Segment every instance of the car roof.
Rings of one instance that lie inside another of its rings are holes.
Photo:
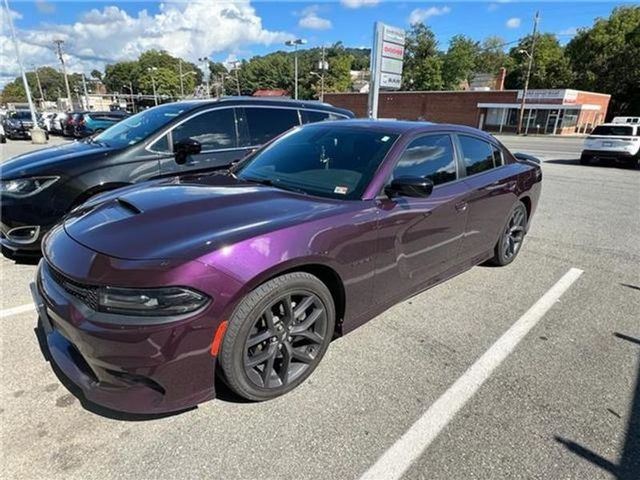
[[[223,97],[215,99],[199,99],[176,102],[185,105],[192,110],[219,105],[234,106],[270,106],[309,109],[340,113],[351,116],[354,114],[348,110],[336,107],[324,102],[307,100],[299,100],[275,98],[235,96],[236,97]]]
[[[622,123],[608,122],[610,123],[605,123],[597,125],[593,128],[601,127],[599,126],[612,127],[637,127],[638,125],[639,124],[629,123]]]
[[[316,123],[308,124],[309,127],[314,126],[325,126],[329,125],[341,128],[349,126],[367,129],[373,129],[377,131],[397,134],[401,135],[411,133],[411,134],[445,132],[467,133],[484,137],[489,140],[493,139],[492,135],[472,127],[462,125],[441,123],[435,123],[423,121],[395,120],[382,119],[378,120],[374,119],[350,119],[348,120],[325,121]]]

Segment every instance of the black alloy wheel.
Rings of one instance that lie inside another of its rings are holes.
[[[284,386],[302,376],[313,362],[327,334],[327,320],[326,311],[319,298],[314,293],[302,291],[287,293],[267,307],[255,322],[245,343],[244,367],[246,376],[257,386],[268,389]]]
[[[219,359],[226,383],[238,394],[250,400],[266,400],[287,393],[309,377],[326,351],[333,335],[335,320],[335,311],[332,297],[326,286],[315,276],[302,272],[293,272],[269,281],[254,290],[242,300],[232,316],[224,338]]]
[[[512,262],[516,257],[520,250],[526,233],[527,217],[527,212],[526,208],[522,202],[518,201],[512,209],[509,215],[507,223],[495,248],[494,256],[490,263],[500,266],[504,266]]]

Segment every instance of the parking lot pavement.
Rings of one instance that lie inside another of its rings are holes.
[[[29,140],[9,140],[4,144],[0,144],[0,166],[2,161],[6,160],[14,156],[31,151],[61,144],[68,141],[72,141],[72,139],[58,136],[50,136],[50,137],[46,145],[34,144]]]
[[[640,171],[578,165],[579,144],[566,139],[505,137],[504,142],[514,150],[543,153],[544,186],[539,208],[519,258],[507,268],[477,267],[452,280],[397,305],[353,333],[334,342],[313,377],[294,392],[267,403],[241,403],[229,395],[177,415],[141,421],[82,405],[61,383],[43,359],[33,330],[37,320],[32,310],[4,317],[0,325],[2,471],[6,478],[151,479],[187,478],[244,479],[357,479],[370,468],[472,367],[550,288],[573,267],[584,271],[532,328],[524,338],[443,428],[439,435],[402,470],[404,479],[498,478],[637,479],[640,468],[640,224]],[[36,267],[16,264],[0,260],[3,311],[29,302],[28,284]]]

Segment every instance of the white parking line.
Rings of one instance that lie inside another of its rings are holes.
[[[26,304],[7,309],[0,310],[0,318],[3,318],[22,313],[28,312],[34,310],[35,308],[34,304]]]
[[[360,478],[360,480],[398,480],[441,432],[482,385],[553,305],[583,273],[581,269],[572,268],[526,312],[438,399],[431,406]]]

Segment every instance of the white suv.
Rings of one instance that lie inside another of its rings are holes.
[[[640,158],[640,125],[616,123],[598,125],[586,139],[580,160],[581,164],[587,165],[593,160],[605,160],[609,159],[632,166],[635,166]]]

